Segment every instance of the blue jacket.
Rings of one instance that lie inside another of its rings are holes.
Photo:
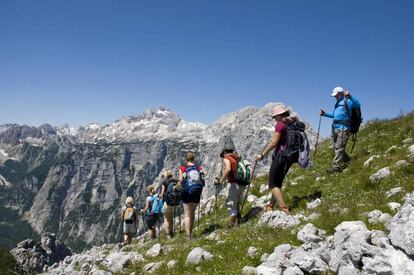
[[[331,118],[333,118],[332,128],[334,131],[341,130],[348,130],[350,125],[350,118],[344,106],[346,98],[343,96],[336,102],[333,113],[324,113],[323,116]],[[351,96],[349,96],[347,102],[346,100],[349,113],[351,114],[351,109],[354,108],[360,108],[360,102],[355,98]]]

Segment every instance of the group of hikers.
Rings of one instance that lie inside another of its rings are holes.
[[[308,141],[305,132],[305,124],[296,117],[292,115],[288,108],[281,104],[272,108],[271,115],[276,122],[275,129],[272,139],[261,152],[256,155],[253,167],[239,155],[232,142],[225,142],[220,154],[223,166],[222,172],[220,177],[215,178],[216,196],[217,200],[217,187],[221,186],[227,182],[229,186],[226,196],[226,207],[228,211],[228,226],[233,227],[241,217],[241,213],[251,180],[257,163],[262,160],[272,151],[272,162],[270,166],[268,187],[272,194],[270,201],[266,205],[264,211],[272,211],[276,203],[281,211],[289,215],[289,209],[284,200],[282,190],[282,184],[285,177],[293,163],[297,163],[302,167],[307,168],[310,164],[310,154]],[[165,232],[168,238],[172,238],[174,231],[174,219],[182,205],[184,212],[184,218],[185,238],[191,239],[196,209],[199,203],[205,182],[203,168],[197,164],[194,153],[188,152],[185,157],[185,163],[179,168],[178,179],[174,179],[172,170],[164,171],[161,191],[157,193],[153,185],[147,186],[147,196],[145,206],[140,213],[144,215],[149,239],[156,238],[156,225],[162,215]],[[320,109],[320,117],[324,116],[333,119],[332,128],[332,143],[334,154],[332,165],[327,171],[328,174],[340,172],[349,164],[350,158],[345,149],[350,136],[356,134],[362,121],[359,101],[346,90],[340,87],[335,87],[330,96],[337,98],[332,114]],[[124,243],[129,244],[137,228],[138,216],[133,197],[127,197],[121,216],[123,223]],[[314,148],[316,154],[317,143]],[[318,138],[320,125],[319,119]]]

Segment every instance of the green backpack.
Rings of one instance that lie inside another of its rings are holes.
[[[250,163],[246,160],[245,160],[241,157],[240,156],[237,160],[237,167],[235,173],[235,175],[236,183],[242,186],[246,186],[250,184],[251,182],[251,172],[252,174]]]

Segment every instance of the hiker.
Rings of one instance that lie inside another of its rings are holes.
[[[163,175],[162,189],[159,196],[162,197],[165,203],[164,208],[164,221],[165,231],[168,239],[173,236],[173,229],[175,214],[180,204],[181,200],[181,189],[176,179],[173,179],[172,170],[167,170]]]
[[[185,235],[187,239],[191,239],[192,228],[195,218],[195,211],[200,201],[201,196],[204,185],[204,174],[201,166],[195,163],[195,157],[193,153],[190,152],[186,154],[186,164],[181,166],[179,170],[179,185],[182,189],[182,200],[184,209],[184,213]]]
[[[134,204],[135,204],[134,199],[131,197],[127,197],[125,203],[125,204],[122,208],[122,213],[121,218],[123,222],[124,244],[125,245],[131,244],[132,238],[132,234],[136,233],[137,226],[138,222],[138,218]]]
[[[159,201],[158,200],[158,195],[155,190],[154,186],[150,185],[147,188],[148,197],[147,195],[145,207],[141,209],[141,213],[145,215],[146,219],[146,222],[148,230],[148,238],[151,239],[155,239],[156,237],[156,230],[155,226],[159,218],[159,213],[156,211],[154,211],[154,204]]]
[[[276,201],[278,203],[280,210],[288,214],[289,210],[285,203],[281,189],[283,181],[290,167],[295,161],[289,158],[282,157],[281,153],[287,141],[287,124],[293,123],[298,119],[295,117],[290,117],[290,111],[283,105],[278,105],[273,107],[271,112],[272,118],[276,121],[275,130],[272,140],[265,148],[263,151],[256,156],[256,161],[260,161],[270,152],[274,149],[272,157],[272,163],[269,172],[269,181],[268,186],[272,193],[271,201],[266,206],[265,211],[272,211]]]
[[[223,161],[223,169],[222,176],[218,179],[217,184],[223,184],[226,179],[230,186],[227,193],[226,202],[226,206],[229,214],[228,221],[228,227],[234,227],[237,221],[237,219],[241,218],[240,207],[243,201],[244,193],[247,185],[241,185],[237,184],[235,176],[239,158],[240,158],[239,154],[234,150],[234,146],[230,145],[225,145],[220,155]]]
[[[341,87],[337,87],[333,89],[331,96],[336,98],[336,102],[333,113],[327,113],[321,109],[320,111],[320,115],[330,118],[333,118],[332,129],[332,143],[334,151],[334,157],[332,165],[327,171],[328,175],[337,172],[341,172],[349,162],[351,160],[350,156],[346,152],[346,147],[350,134],[350,128],[351,124],[350,111],[354,108],[360,108],[360,102],[356,98],[352,97],[349,91],[345,90]]]

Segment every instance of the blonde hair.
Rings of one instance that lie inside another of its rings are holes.
[[[173,177],[172,172],[171,170],[167,170],[164,172],[164,176],[169,179],[170,178],[172,178]]]
[[[153,185],[151,185],[147,186],[147,189],[146,189],[148,193],[152,193],[155,189]]]
[[[186,161],[189,162],[193,162],[195,158],[193,153],[192,152],[188,152],[186,155]]]
[[[135,204],[133,197],[129,196],[128,198],[127,196],[125,203],[131,206]]]

